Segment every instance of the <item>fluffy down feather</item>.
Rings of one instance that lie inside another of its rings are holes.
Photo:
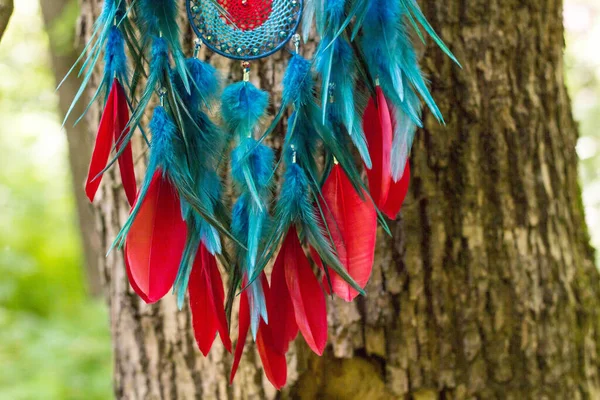
[[[293,53],[292,57],[290,60],[283,79],[282,107],[292,104],[301,105],[311,102],[313,98],[314,82],[311,75],[311,63],[307,60],[297,53]]]
[[[254,131],[260,121],[265,115],[269,102],[269,98],[267,93],[258,89],[248,82],[238,82],[227,87],[224,91],[221,98],[221,110],[223,121],[229,132],[233,133],[240,139],[253,136]]]

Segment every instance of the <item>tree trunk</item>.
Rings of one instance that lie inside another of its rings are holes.
[[[1,40],[5,32],[14,9],[14,5],[13,0],[0,0],[0,40]]]
[[[599,398],[600,281],[586,229],[577,174],[576,131],[564,82],[562,0],[455,0],[444,2],[430,0],[420,2],[432,23],[464,66],[460,69],[429,43],[422,61],[447,124],[441,127],[428,112],[425,116],[425,128],[419,131],[412,154],[413,184],[399,223],[392,223],[393,239],[381,234],[373,277],[367,288],[368,296],[351,304],[329,299],[330,345],[322,359],[311,355],[304,344],[296,343],[289,354],[289,385],[279,394],[280,398],[323,399],[551,399]],[[274,398],[278,396],[263,377],[254,351],[247,351],[233,387],[226,380],[232,360],[219,344],[205,360],[195,347],[188,310],[178,312],[172,296],[150,307],[137,298],[129,287],[120,253],[114,252],[100,264],[111,311],[115,358],[115,394],[123,399],[205,399]],[[106,249],[129,212],[111,173],[105,181],[95,214]],[[257,83],[274,93],[281,78],[287,56],[283,52],[254,67]],[[101,6],[97,0],[83,0],[87,35]],[[233,64],[217,56],[210,58],[225,71]],[[90,134],[96,130],[98,113],[91,118]],[[236,80],[241,72],[235,64]]]

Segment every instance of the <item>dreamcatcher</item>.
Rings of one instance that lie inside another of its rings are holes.
[[[192,58],[184,58],[177,21],[178,5],[175,0],[106,0],[90,41],[81,57],[82,85],[73,103],[81,97],[101,56],[104,60],[104,72],[93,100],[105,103],[86,184],[86,193],[92,202],[105,171],[117,162],[131,213],[112,246],[124,249],[127,272],[132,288],[146,303],[156,302],[172,290],[181,308],[187,291],[199,350],[206,356],[218,334],[227,350],[232,351],[229,323],[234,300],[240,297],[239,330],[231,377],[235,375],[249,330],[255,340],[268,379],[279,389],[286,383],[286,351],[299,332],[313,351],[322,355],[327,341],[326,291],[348,301],[363,293],[372,271],[378,222],[389,234],[385,218],[396,219],[407,193],[410,176],[408,158],[416,128],[421,126],[421,99],[440,122],[444,122],[421,74],[410,35],[423,39],[424,30],[453,61],[457,61],[429,25],[415,0],[260,0],[187,0],[186,5],[192,28],[198,37]],[[269,95],[250,83],[251,60],[266,57],[285,47],[291,53],[283,81],[282,105],[266,126]],[[222,87],[217,71],[197,57],[202,44],[215,53],[241,62],[244,80]],[[130,140],[139,131],[149,148],[145,178],[137,188]],[[279,159],[265,141],[287,117],[287,129]],[[231,174],[236,199],[231,211],[222,200],[222,173]],[[319,43],[312,61],[301,56],[301,40],[316,31]],[[277,169],[284,171],[279,194],[275,197],[274,178]],[[226,293],[218,265],[225,269],[229,278]],[[268,280],[264,268],[273,260],[273,269]],[[141,121],[152,110],[148,126]],[[367,177],[366,183],[360,175],[364,167]]]

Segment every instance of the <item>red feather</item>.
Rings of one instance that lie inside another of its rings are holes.
[[[311,268],[307,258],[299,242],[296,231],[293,227],[288,233],[281,250],[285,265],[285,274],[287,285],[294,308],[296,322],[308,345],[315,353],[322,355],[327,342],[327,314],[324,294]]]
[[[243,352],[245,346],[247,334],[250,327],[250,317],[248,295],[247,297],[246,289],[240,293],[240,301],[238,323],[238,339],[236,345],[233,364],[230,376],[230,384],[233,383]],[[242,286],[246,286],[245,279]]]
[[[129,111],[125,92],[122,86],[117,79],[114,79],[100,123],[89,169],[86,184],[86,193],[91,202],[93,200],[103,177],[98,175],[106,168],[112,147],[113,143],[118,143],[127,126],[129,119]],[[135,200],[137,191],[132,152],[130,143],[127,144],[119,159],[119,165],[123,184],[127,198],[132,207]],[[117,146],[119,150],[121,146]]]
[[[117,150],[121,149],[122,145],[120,144],[122,137],[128,134],[129,130],[127,126],[129,122],[129,109],[125,92],[121,84],[115,79],[113,85],[113,90],[116,90],[116,97],[114,107],[114,142],[117,143]],[[128,201],[131,207],[135,202],[137,188],[131,144],[129,141],[118,160],[122,182]]]
[[[202,353],[206,356],[211,348],[217,332],[218,332],[226,349],[231,353],[231,342],[224,307],[224,290],[221,276],[217,266],[216,258],[204,246],[200,244],[190,276],[189,287],[189,298],[192,315],[195,338]]]
[[[100,185],[102,178],[99,174],[103,171],[107,164],[110,154],[113,142],[113,133],[115,129],[114,123],[115,118],[114,114],[117,101],[117,82],[115,80],[109,94],[105,108],[99,125],[94,148],[89,168],[85,190],[88,198],[92,203]]]
[[[335,165],[322,189],[324,204],[321,208],[325,210],[325,220],[329,229],[339,259],[350,275],[361,288],[365,287],[371,275],[373,266],[377,231],[377,215],[375,207],[370,200],[360,198],[341,166]],[[346,301],[351,302],[359,293],[333,271],[329,272],[334,293]]]
[[[370,193],[378,207],[382,207],[386,202],[390,188],[391,166],[391,153],[393,133],[392,121],[388,105],[382,90],[379,86],[376,89],[376,99],[372,98],[370,99],[363,118],[363,126],[372,162],[372,168],[367,170],[367,175],[369,183]]]
[[[280,252],[275,262],[271,278],[271,284],[270,295],[267,300],[267,306],[273,340],[273,345],[280,353],[285,354],[289,347],[289,343],[294,340],[298,333],[298,326],[295,319],[294,308],[287,285],[285,269],[285,252]]]
[[[286,383],[287,379],[287,363],[285,353],[282,353],[275,347],[274,342],[275,335],[273,334],[272,329],[261,320],[259,329],[257,335],[256,345],[263,365],[264,372],[269,380],[277,390],[281,389]]]
[[[215,311],[217,313],[218,327],[219,334],[222,342],[227,351],[231,354],[232,348],[232,344],[229,332],[229,328],[224,306],[225,300],[225,296],[222,278],[216,263],[216,257],[209,252],[204,246],[202,246],[206,257],[208,257],[209,265],[210,266],[209,270],[211,277],[210,279],[212,287],[213,299],[216,300]]]
[[[411,176],[410,166],[408,162],[407,163],[402,178],[397,182],[392,182],[388,198],[385,204],[381,209],[382,212],[391,219],[395,219],[398,215],[401,209],[408,192],[410,183]]]
[[[281,389],[285,384],[287,380],[287,364],[285,354],[287,350],[282,352],[277,343],[277,337],[278,333],[273,329],[281,321],[272,319],[273,315],[270,315],[271,320],[271,324],[267,325],[261,318],[259,328],[257,334],[256,345],[263,365],[263,369],[267,377],[276,389]],[[268,304],[280,300],[274,298],[274,293],[271,293],[265,273],[261,277],[265,298]]]
[[[161,170],[157,170],[154,174],[138,214],[132,224],[126,239],[125,252],[125,258],[131,285],[141,298],[148,303],[152,303],[161,299],[171,288],[176,278],[186,239],[187,230],[186,225],[181,215],[180,200],[176,190],[170,182],[164,178]]]

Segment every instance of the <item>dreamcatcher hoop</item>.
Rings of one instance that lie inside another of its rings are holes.
[[[227,58],[238,60],[254,60],[266,57],[280,50],[294,35],[300,23],[303,5],[303,0],[218,0],[219,4],[230,13],[228,17],[223,16],[213,2],[205,0],[187,0],[186,4],[189,21],[195,33],[209,49]]]

